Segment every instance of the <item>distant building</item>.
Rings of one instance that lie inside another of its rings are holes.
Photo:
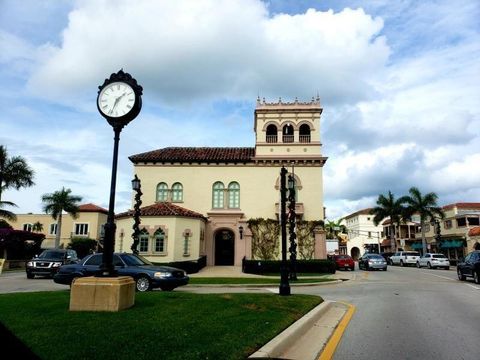
[[[373,221],[374,215],[369,214],[372,208],[367,208],[355,212],[344,217],[344,223],[347,229],[348,239],[345,243],[346,248],[343,252],[350,255],[355,259],[356,259],[365,252],[373,252],[378,253],[381,251],[380,246],[383,236],[383,227],[380,225],[376,226]]]
[[[74,218],[67,214],[63,214],[62,219],[60,242],[60,246],[64,247],[75,237],[82,237],[89,238],[99,241],[103,236],[103,227],[107,220],[108,210],[91,203],[79,205],[78,217]],[[17,214],[17,220],[13,221],[9,220],[7,221],[14,229],[28,231],[33,231],[34,225],[37,222],[41,224],[43,229],[37,232],[44,234],[45,238],[42,244],[42,248],[53,248],[55,244],[55,239],[57,231],[57,221],[53,219],[50,214],[33,214]]]

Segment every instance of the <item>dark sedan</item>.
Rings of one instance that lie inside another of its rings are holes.
[[[387,271],[387,262],[384,258],[383,256],[376,254],[371,253],[367,253],[362,256],[359,260],[359,268],[362,269],[368,270],[375,269]]]
[[[457,265],[457,273],[459,280],[463,281],[466,280],[466,277],[472,277],[475,283],[480,284],[480,249],[475,251],[471,252],[461,261]]]
[[[164,291],[170,291],[177,287],[188,284],[189,278],[183,270],[166,266],[156,266],[144,258],[135,254],[123,253],[115,253],[113,256],[113,264],[119,276],[131,276],[135,281],[137,291],[147,291],[158,287]],[[102,253],[87,255],[79,264],[66,265],[61,266],[58,272],[54,277],[54,281],[60,284],[71,285],[72,281],[76,278],[88,276],[94,276],[97,272],[102,261]]]

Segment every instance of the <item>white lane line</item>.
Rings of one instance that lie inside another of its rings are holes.
[[[447,277],[439,275],[429,273],[425,272],[421,272],[424,274],[430,275],[449,280],[456,281],[456,279],[454,279]],[[480,290],[480,287],[475,286],[467,283],[464,283],[464,284],[477,290]]]
[[[277,288],[266,288],[266,290],[271,292],[277,294],[279,293],[279,289]]]
[[[423,274],[434,276],[445,279],[454,281],[457,279],[454,279],[447,277],[439,275],[433,274],[426,272],[424,272],[422,271]]]

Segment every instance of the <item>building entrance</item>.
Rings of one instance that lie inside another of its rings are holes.
[[[216,233],[215,238],[215,265],[226,266],[234,266],[234,233],[229,230],[221,230]]]

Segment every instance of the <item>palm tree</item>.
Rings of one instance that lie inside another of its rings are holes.
[[[418,214],[420,217],[420,221],[422,237],[422,244],[423,254],[427,253],[427,246],[425,236],[425,221],[432,222],[437,218],[444,219],[445,215],[442,209],[437,204],[438,196],[433,192],[428,193],[423,196],[418,188],[412,186],[409,190],[410,195],[405,197],[405,202],[407,206],[406,211],[406,217],[409,218],[414,214]]]
[[[346,233],[347,231],[346,226],[342,224],[343,218],[341,218],[336,221],[327,220],[326,225],[325,223],[326,237],[328,239],[338,239],[338,233]]]
[[[33,178],[34,172],[28,165],[25,159],[19,156],[16,156],[9,158],[6,147],[0,144],[0,202],[3,190],[14,187],[18,190],[23,187],[28,187],[34,185]]]
[[[65,189],[63,186],[62,190],[55,192],[51,194],[44,194],[42,197],[42,201],[44,204],[43,209],[48,215],[49,213],[52,215],[53,219],[57,220],[57,229],[55,241],[55,248],[58,248],[60,244],[61,229],[62,221],[62,212],[64,211],[71,215],[73,218],[77,218],[79,209],[78,204],[83,198],[79,196],[71,195],[71,189]]]
[[[42,232],[43,230],[43,224],[38,221],[34,223],[32,227],[32,231],[37,232]]]
[[[395,225],[399,226],[404,214],[405,208],[403,205],[407,199],[404,196],[396,200],[394,195],[389,190],[387,195],[380,194],[376,202],[377,206],[373,208],[370,212],[374,216],[373,221],[376,227],[381,221],[387,218],[390,218],[390,237],[391,247],[392,251],[396,251],[395,230]]]
[[[1,209],[6,205],[11,206],[15,206],[17,205],[13,203],[8,201],[0,201],[0,217],[2,217],[8,220],[14,221],[16,220],[16,216],[14,213],[7,210]]]

